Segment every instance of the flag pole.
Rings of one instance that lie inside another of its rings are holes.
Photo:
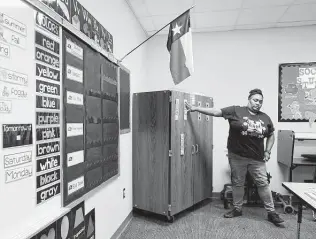
[[[124,59],[130,54],[146,42],[157,34],[161,31],[166,27],[171,24],[174,20],[182,15],[196,6],[197,5],[194,5],[188,9],[178,16],[171,21],[156,32],[152,35],[137,46],[129,52],[122,58],[119,60],[118,61],[119,63],[123,61],[123,59]]]

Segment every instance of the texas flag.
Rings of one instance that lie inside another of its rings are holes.
[[[188,77],[193,74],[193,63],[192,40],[192,36],[190,24],[190,9],[170,23],[169,33],[168,38],[167,44],[167,48],[170,54],[170,69],[173,80],[175,84],[178,84],[184,80]]]

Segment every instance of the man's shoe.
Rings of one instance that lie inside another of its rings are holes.
[[[230,211],[225,214],[224,215],[225,218],[230,218],[237,217],[242,215],[242,211],[235,208],[234,209]]]
[[[275,224],[279,224],[284,222],[285,221],[281,218],[280,217],[276,212],[271,212],[269,213],[268,214],[268,221],[269,221]]]

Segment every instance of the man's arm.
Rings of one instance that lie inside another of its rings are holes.
[[[273,132],[271,135],[267,137],[266,143],[266,147],[265,152],[268,152],[270,154],[275,141],[275,137]]]
[[[207,115],[218,117],[222,117],[222,111],[220,109],[210,108],[199,107],[191,106],[187,104],[186,105],[186,109],[187,107],[188,111],[192,111],[192,112],[196,111]]]

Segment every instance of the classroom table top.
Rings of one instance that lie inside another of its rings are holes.
[[[283,182],[282,185],[285,188],[300,199],[302,200],[309,205],[312,209],[316,210],[316,183],[306,183],[288,182]]]

